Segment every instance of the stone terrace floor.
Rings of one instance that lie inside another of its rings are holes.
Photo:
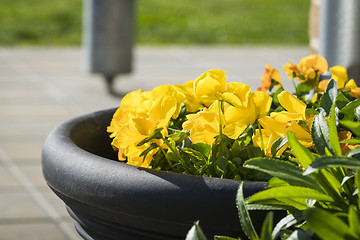
[[[105,83],[101,76],[87,73],[84,65],[85,55],[81,48],[0,48],[0,240],[17,240],[21,239],[34,240],[52,239],[53,240],[80,239],[74,228],[72,219],[68,215],[63,204],[48,188],[42,176],[41,163],[41,151],[44,140],[51,129],[67,119],[90,112],[119,106],[120,99],[107,94]],[[261,83],[260,79],[264,71],[266,63],[278,69],[282,75],[283,83],[289,90],[293,90],[291,82],[282,71],[282,66],[289,62],[298,63],[300,59],[310,53],[308,47],[217,47],[139,47],[135,49],[134,69],[133,73],[117,77],[115,84],[116,91],[124,93],[138,89],[149,90],[158,85],[168,83],[181,83],[194,79],[206,70],[217,68],[227,72],[228,81],[239,81],[250,85],[254,92]]]

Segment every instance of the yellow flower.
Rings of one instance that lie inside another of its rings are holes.
[[[332,78],[337,82],[338,87],[336,88],[341,89],[345,91],[351,91],[350,94],[355,97],[358,98],[360,97],[360,90],[354,80],[355,79],[348,80],[347,69],[341,66],[335,66],[329,69],[332,74]],[[329,82],[329,80],[324,80],[318,83],[317,92],[321,94],[325,92],[325,88],[326,89]]]
[[[315,78],[317,74],[321,74],[326,72],[328,68],[328,64],[325,58],[321,56],[317,55],[310,55],[301,59],[300,63],[298,67],[301,73],[305,78],[305,80],[299,80],[302,81],[306,81],[309,79],[313,79]]]
[[[335,79],[337,83],[338,87],[338,89],[342,89],[345,85],[345,84],[348,80],[347,69],[341,66],[334,66],[329,69],[332,74],[331,78]]]
[[[195,114],[187,114],[187,120],[183,124],[183,130],[190,130],[190,138],[194,144],[199,142],[206,143],[212,145],[215,141],[215,137],[219,135],[219,124],[218,102],[214,102],[209,108],[205,108],[204,110],[199,112]]]
[[[224,93],[219,93],[219,100],[223,100],[231,105],[236,107],[240,107],[247,106],[251,94],[251,90],[250,86],[247,85],[242,83],[236,82],[228,82],[230,83],[226,84],[226,89]]]
[[[177,102],[175,98],[170,96],[163,96],[154,101],[149,110],[147,116],[135,117],[131,118],[128,123],[123,125],[118,132],[114,140],[116,141],[120,149],[125,149],[124,154],[128,157],[135,156],[143,151],[142,146],[137,147],[137,144],[146,138],[152,135],[156,129],[164,128],[163,133],[165,136],[166,132],[166,128],[171,118],[177,110]]]
[[[275,120],[268,116],[266,116],[260,119],[259,118],[259,122],[263,128],[261,131],[263,140],[264,148],[263,150],[266,156],[271,156],[271,148],[273,143],[278,139],[284,136],[285,136],[288,125],[288,123]],[[261,130],[257,129],[253,137],[253,141],[254,145],[259,147],[262,148],[261,138],[260,131]],[[279,152],[278,150],[277,156],[280,156],[286,149],[288,145],[287,143]]]
[[[243,99],[244,103],[243,105],[239,99],[241,105],[237,107],[228,103],[224,103],[224,111],[219,118],[219,101],[214,102],[211,106],[195,114],[186,115],[188,120],[184,122],[183,127],[184,130],[190,130],[190,137],[192,141],[196,143],[201,142],[212,144],[215,140],[214,138],[220,134],[220,117],[222,122],[222,132],[228,137],[234,139],[238,138],[239,136],[249,125],[254,124],[257,119],[266,116],[271,106],[271,98],[266,92],[257,91],[250,94],[247,100]]]
[[[279,71],[273,68],[272,68],[269,64],[265,66],[265,72],[261,78],[262,86],[258,88],[258,91],[262,91],[265,92],[269,90],[271,86],[272,80],[273,80],[279,83],[279,84],[276,85],[277,88],[281,87],[281,77]]]
[[[287,73],[288,77],[291,79],[295,76],[297,76],[300,72],[300,71],[297,66],[291,63],[289,61],[287,65],[283,66],[283,70]]]
[[[243,104],[241,107],[228,106],[224,111],[225,124],[223,132],[230,138],[235,139],[250,125],[254,124],[256,120],[265,116],[266,116],[270,109],[271,105],[271,98],[267,93],[259,91],[254,91],[256,92],[251,93],[248,98],[247,105]]]
[[[268,128],[264,129],[262,129],[262,140],[264,144],[264,149],[261,150],[263,150],[265,155],[269,157],[273,156],[272,155],[271,152],[271,148],[274,142],[282,136],[277,134],[277,133]],[[253,137],[253,142],[255,147],[256,146],[262,148],[261,137],[259,128],[258,130],[257,128]],[[286,149],[288,147],[288,143],[287,143],[277,152],[276,156],[279,157]]]
[[[278,99],[282,107],[283,107],[288,111],[277,112],[273,112],[269,115],[272,117],[276,120],[281,121],[282,121],[305,120],[306,118],[305,112],[306,108],[306,104],[300,100],[298,99],[287,91],[283,91],[278,95]]]
[[[179,114],[181,109],[181,105],[184,101],[185,99],[185,95],[181,92],[177,90],[178,89],[168,84],[165,85],[162,85],[155,88],[151,91],[152,98],[154,101],[164,96],[170,96],[176,99],[177,103],[177,107],[175,112],[173,116],[171,116],[175,119],[178,115]]]
[[[107,129],[107,132],[111,133],[110,137],[113,138],[117,136],[118,132],[123,125],[128,123],[131,118],[141,116],[146,116],[147,112],[151,105],[152,101],[148,99],[146,95],[149,95],[145,92],[142,93],[140,89],[126,94],[122,99],[120,107],[116,110],[114,114],[111,122]],[[119,148],[117,141],[116,140],[111,144],[117,148]]]
[[[328,64],[325,58],[321,56],[317,55],[311,55],[301,59],[300,63],[297,65],[293,65],[292,63],[288,63],[288,65],[283,67],[285,71],[292,80],[293,76],[295,76],[298,80],[302,82],[306,82],[309,80],[316,79],[316,77],[323,73],[327,71],[328,67]]]
[[[223,93],[225,91],[226,83],[226,74],[224,71],[218,70],[209,70],[198,77],[194,82],[194,89],[195,95],[206,100],[216,100],[220,99],[219,93]]]
[[[185,96],[184,103],[188,112],[195,112],[203,108],[204,107],[201,103],[201,99],[196,96],[194,92],[193,85],[194,87],[194,80],[192,80],[187,82],[182,85],[176,84],[174,86],[175,89],[180,92]]]
[[[147,168],[149,167],[153,158],[153,156],[156,152],[156,150],[152,149],[145,157],[145,158],[142,156],[140,157],[136,155],[129,156],[127,160],[127,164],[131,165],[136,166]]]
[[[263,128],[261,131],[263,136],[264,149],[263,150],[266,156],[271,156],[271,148],[274,142],[280,138],[285,137],[288,131],[292,131],[301,144],[306,147],[311,147],[313,144],[312,140],[311,135],[307,130],[294,121],[280,121],[275,119],[267,116],[258,120]],[[259,129],[257,129],[253,138],[254,145],[262,148],[261,138]],[[286,144],[278,151],[276,156],[279,157],[286,149],[290,145]]]

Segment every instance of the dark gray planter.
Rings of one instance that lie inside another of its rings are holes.
[[[42,160],[43,173],[48,186],[66,203],[69,214],[75,219],[76,227],[80,235],[86,239],[183,239],[195,220],[200,220],[200,224],[206,234],[211,238],[214,234],[233,236],[243,236],[240,225],[235,204],[236,192],[240,182],[232,180],[193,176],[153,170],[127,165],[116,160],[116,154],[112,150],[106,128],[109,124],[115,109],[109,109],[73,119],[62,124],[52,131],[47,138],[43,147]],[[266,183],[260,182],[245,182],[244,190],[246,197],[265,188]],[[259,230],[266,213],[262,211],[252,211],[251,215],[256,228]]]

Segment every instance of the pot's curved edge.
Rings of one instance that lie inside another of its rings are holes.
[[[43,175],[48,185],[66,198],[71,199],[82,204],[86,204],[88,208],[96,208],[98,212],[104,209],[104,216],[108,212],[114,211],[120,214],[140,216],[145,222],[147,218],[154,220],[154,216],[158,216],[158,221],[173,221],[169,213],[180,216],[177,224],[182,222],[188,224],[189,218],[180,219],[184,210],[193,214],[194,218],[190,222],[200,219],[203,223],[215,226],[225,218],[233,219],[238,224],[235,202],[236,190],[241,182],[232,180],[194,176],[158,171],[136,167],[101,157],[86,151],[77,146],[71,138],[74,133],[74,129],[88,121],[102,122],[97,118],[110,120],[115,109],[108,109],[72,119],[56,127],[47,137],[43,146],[42,159]],[[265,188],[266,183],[260,182],[247,182],[244,187],[245,197]],[[214,219],[208,219],[210,208],[211,215],[218,216],[218,222],[210,222]],[[207,208],[201,208],[203,202],[207,202]],[[164,189],[168,194],[159,197],[159,194],[163,194]],[[139,214],[133,212],[135,208]],[[131,181],[127,181],[130,177]]]

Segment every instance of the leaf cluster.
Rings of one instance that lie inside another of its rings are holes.
[[[360,239],[360,203],[359,199],[360,193],[360,147],[355,147],[345,153],[342,148],[347,144],[360,144],[360,138],[360,115],[359,100],[354,99],[346,92],[337,93],[337,85],[335,81],[331,80],[316,109],[320,113],[314,117],[311,129],[311,134],[314,144],[312,149],[304,148],[292,132],[288,132],[286,139],[281,139],[289,143],[293,157],[290,162],[279,159],[262,157],[251,159],[245,162],[244,167],[260,171],[272,176],[267,189],[244,199],[241,182],[237,196],[237,205],[241,224],[244,232],[251,240],[258,239]],[[253,210],[270,210],[275,212],[280,209],[288,211],[288,215],[273,226],[273,212],[269,213],[265,220],[260,235],[254,230],[249,213]],[[339,140],[338,132],[344,130],[351,132],[356,138],[343,141]]]

